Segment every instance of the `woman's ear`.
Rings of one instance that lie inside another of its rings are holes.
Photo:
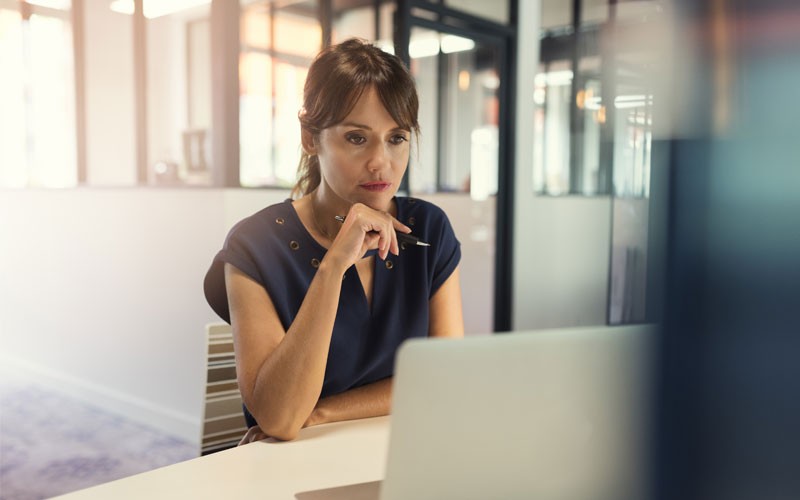
[[[312,156],[317,153],[316,146],[313,134],[308,130],[302,127],[301,132],[301,141],[303,149],[305,153]]]

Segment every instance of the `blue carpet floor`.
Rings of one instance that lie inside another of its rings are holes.
[[[34,500],[46,498],[88,487],[196,457],[199,453],[196,445],[165,435],[147,427],[65,396],[51,389],[17,377],[1,376],[0,381],[0,500]]]

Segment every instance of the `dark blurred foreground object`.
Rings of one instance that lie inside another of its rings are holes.
[[[652,498],[674,500],[800,499],[800,94],[800,2],[696,0],[677,2],[680,17],[674,38],[691,51],[676,55],[676,75],[690,80],[688,95],[672,96],[679,113],[693,125],[691,133],[668,139],[670,187],[665,299],[663,314],[662,359],[658,375],[659,403],[655,455],[657,472]],[[681,57],[691,58],[694,64],[682,67]]]

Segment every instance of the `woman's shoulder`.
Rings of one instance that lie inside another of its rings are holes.
[[[231,234],[261,229],[266,225],[275,224],[282,225],[291,221],[293,209],[290,199],[263,208],[237,222],[231,229]]]
[[[397,197],[398,209],[398,213],[403,220],[400,221],[406,224],[410,221],[412,225],[424,222],[427,224],[438,224],[449,223],[449,219],[443,209],[437,205],[429,201],[418,198],[408,197]]]
[[[226,247],[235,242],[246,245],[251,244],[263,244],[282,233],[279,229],[289,230],[295,226],[296,216],[290,199],[268,206],[238,221],[229,231],[225,241]]]
[[[447,219],[446,212],[437,205],[429,201],[413,197],[396,197],[399,207],[399,213],[409,216],[419,217],[423,217],[426,219]]]

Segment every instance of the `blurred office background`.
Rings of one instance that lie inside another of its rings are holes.
[[[463,247],[462,289],[468,335],[523,329],[658,322],[664,325],[657,438],[668,437],[653,455],[675,498],[749,498],[746,450],[760,450],[759,462],[779,488],[788,452],[790,416],[798,417],[798,372],[789,364],[798,350],[800,175],[797,90],[800,86],[800,10],[793,2],[729,0],[688,1],[648,0],[307,0],[0,0],[0,358],[5,365],[80,399],[190,443],[199,443],[205,370],[204,324],[217,320],[202,298],[202,276],[233,222],[289,195],[299,154],[298,112],[305,72],[319,48],[357,35],[405,59],[417,81],[420,93],[422,137],[413,154],[404,192],[439,203],[450,216]],[[739,447],[732,444],[747,424],[777,424]],[[769,421],[763,412],[780,401],[781,420]]]

